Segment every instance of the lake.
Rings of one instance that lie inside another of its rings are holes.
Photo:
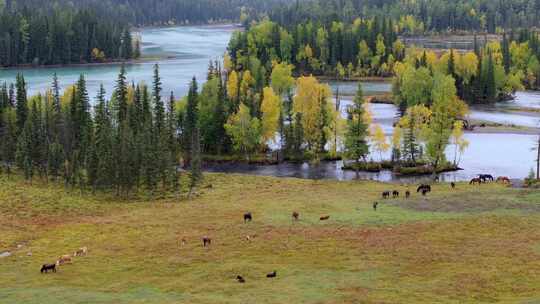
[[[222,58],[231,35],[236,28],[230,24],[220,26],[197,26],[143,29],[140,33],[143,41],[142,48],[143,57],[159,59],[127,64],[127,77],[130,82],[138,82],[143,81],[150,84],[152,80],[152,70],[155,63],[159,63],[164,95],[172,91],[178,97],[187,94],[189,80],[194,76],[201,82],[205,80],[209,61]],[[442,178],[446,180],[467,180],[479,173],[488,173],[523,179],[534,165],[535,154],[532,150],[536,136],[531,135],[466,133],[466,138],[471,142],[470,146],[461,159],[460,165],[466,170],[443,174]],[[85,75],[90,96],[95,96],[99,85],[103,83],[109,95],[113,90],[119,69],[119,64],[105,65],[10,69],[0,70],[0,82],[13,82],[17,73],[23,73],[28,84],[30,95],[45,91],[51,85],[53,73],[57,73],[60,83],[64,87],[75,83],[81,73]],[[210,171],[243,173],[318,179],[334,179],[345,180],[355,178],[355,173],[341,170],[342,162],[329,162],[315,166],[307,164],[284,164],[273,166],[235,165],[216,165],[206,169]],[[536,92],[517,92],[515,102],[498,104],[490,109],[472,109],[471,117],[481,119],[527,126],[536,126],[536,122],[540,119],[540,114],[532,113],[509,113],[505,111],[508,107],[540,108],[540,94]],[[388,136],[392,133],[397,110],[395,106],[384,104],[372,104],[374,122],[380,124]],[[342,110],[351,100],[357,88],[357,82],[329,82],[334,89],[338,87],[343,95]],[[376,174],[370,173],[361,173],[362,178],[397,182],[416,181],[416,178],[401,178],[388,171]],[[391,84],[387,82],[367,82],[363,84],[365,95],[391,92]],[[453,160],[453,147],[448,147],[448,158]]]

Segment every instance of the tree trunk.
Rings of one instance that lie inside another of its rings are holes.
[[[537,166],[536,179],[539,180],[540,180],[540,135],[538,139],[537,156]]]

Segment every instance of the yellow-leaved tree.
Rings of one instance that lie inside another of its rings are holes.
[[[297,92],[293,102],[293,112],[297,113],[301,113],[302,119],[301,121],[304,132],[304,139],[307,143],[308,149],[314,152],[321,152],[326,144],[332,117],[329,115],[333,107],[331,97],[331,90],[329,86],[325,84],[320,84],[318,80],[311,75],[306,77],[301,77],[297,79]]]
[[[453,144],[455,148],[454,153],[454,160],[453,162],[454,166],[458,166],[460,162],[462,154],[466,150],[469,145],[469,141],[464,138],[463,125],[463,121],[457,119],[454,124],[451,136],[451,144]]]
[[[381,125],[377,124],[373,126],[372,136],[372,140],[374,144],[374,148],[379,154],[381,163],[383,160],[383,153],[385,153],[389,150],[391,146],[388,142]]]
[[[280,97],[275,94],[274,90],[270,87],[265,87],[263,90],[263,99],[261,107],[262,117],[262,130],[261,135],[263,144],[265,144],[269,141],[274,140],[279,128],[279,122],[281,110],[281,101]]]
[[[260,143],[261,133],[260,121],[256,118],[254,118],[250,115],[250,111],[248,107],[242,103],[241,103],[237,112],[229,117],[228,121],[224,126],[227,133],[231,138],[233,142],[233,146],[236,151],[244,155],[249,160],[252,153],[256,151]]]
[[[239,92],[239,80],[237,72],[233,70],[229,75],[227,83],[227,92],[228,96],[231,101],[235,102],[238,100]]]

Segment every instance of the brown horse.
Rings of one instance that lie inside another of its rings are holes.
[[[322,221],[328,220],[330,217],[331,216],[327,215],[325,216],[321,216],[320,219]]]
[[[297,221],[299,218],[299,213],[295,211],[292,213],[292,216],[293,220]]]
[[[497,178],[497,183],[510,184],[511,184],[511,182],[509,178],[504,176],[501,176]]]
[[[211,238],[210,238],[206,236],[202,238],[203,242],[203,247],[206,247],[211,245],[211,240],[212,242]]]
[[[483,182],[481,178],[474,178],[472,179],[471,180],[469,184],[471,185],[478,184],[479,184],[479,185],[483,183],[481,182]]]

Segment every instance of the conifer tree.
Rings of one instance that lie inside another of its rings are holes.
[[[356,162],[356,169],[358,175],[359,164],[360,160],[365,158],[369,152],[369,146],[367,142],[368,130],[368,126],[364,121],[364,107],[365,101],[361,84],[359,84],[357,90],[352,106],[348,110],[347,127],[347,131],[345,135],[345,151],[348,157],[352,159]]]
[[[23,74],[18,74],[16,78],[16,107],[17,125],[19,132],[22,132],[26,122],[28,114],[27,94],[26,83]]]
[[[186,139],[184,148],[185,154],[186,164],[191,167],[191,160],[193,156],[192,149],[194,144],[193,141],[196,136],[193,136],[195,132],[198,127],[198,93],[197,82],[195,77],[193,77],[190,86],[187,99],[186,114],[184,122],[184,138]]]

